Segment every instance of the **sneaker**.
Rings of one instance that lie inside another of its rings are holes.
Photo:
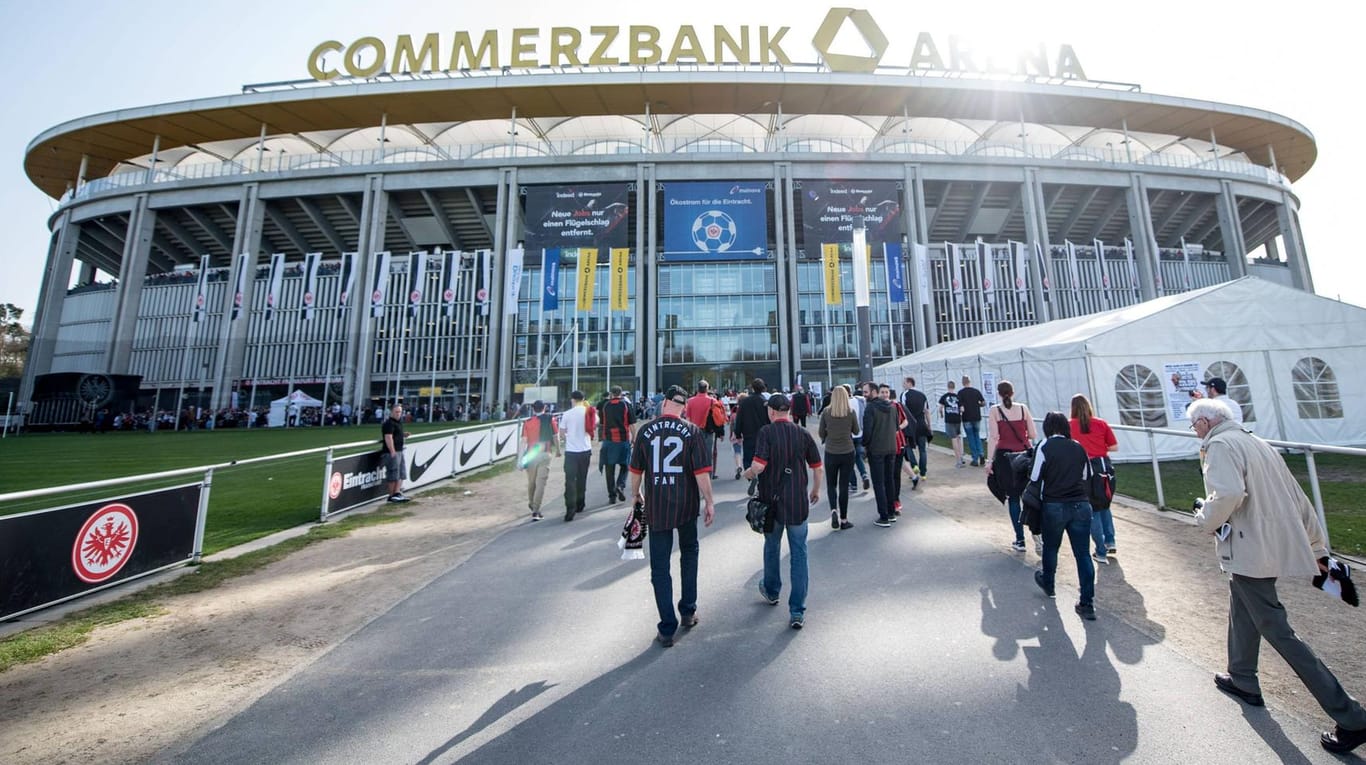
[[[902,506],[901,501],[894,501],[893,508],[894,514],[899,515],[901,514]]]
[[[980,463],[979,459],[975,458],[970,461],[970,466],[977,467],[981,464]]]
[[[1041,570],[1035,570],[1034,575],[1034,580],[1036,584],[1044,593],[1048,598],[1055,598],[1055,593],[1054,588],[1045,584],[1044,576]]]
[[[911,488],[913,491],[916,490],[921,479],[918,476],[912,477]]]
[[[1102,555],[1098,553],[1093,553],[1091,557],[1098,563],[1105,565],[1109,565],[1109,560],[1106,555]]]
[[[1044,547],[1043,542],[1042,535],[1036,534],[1032,535],[1036,554],[1042,556]]]
[[[1096,612],[1094,606],[1091,604],[1087,604],[1077,603],[1074,607],[1075,612],[1085,620],[1092,621],[1096,621]]]
[[[400,503],[409,501],[409,499],[400,494],[393,494],[388,497],[387,501],[391,503]]]
[[[838,513],[838,511],[832,509],[831,514],[831,525],[833,529],[838,530],[840,527],[840,523]]]
[[[538,511],[532,513],[531,518],[532,522],[543,520],[543,515]]]
[[[655,640],[664,648],[668,648],[674,645],[675,641],[673,636],[667,636],[661,633],[657,633]]]
[[[770,596],[765,589],[762,581],[757,585],[762,598],[769,606],[775,606],[779,603],[779,599],[776,597]]]
[[[1114,557],[1117,553],[1117,548],[1113,545],[1109,545],[1107,548],[1107,556]]]
[[[1349,752],[1366,742],[1366,729],[1354,731],[1344,729],[1340,726],[1336,726],[1332,732],[1324,732],[1321,736],[1321,746],[1328,751],[1338,753],[1344,753]]]
[[[880,517],[875,521],[874,520],[874,525],[883,528],[890,528],[892,522],[886,517]]]
[[[1011,547],[1014,552],[1024,553],[1026,550],[1026,546],[1023,540],[1016,540],[1011,543]]]
[[[680,623],[680,627],[684,629],[690,629],[694,627],[698,624],[699,620],[695,613],[681,616]]]
[[[796,616],[791,618],[790,623],[790,627],[795,630],[799,630],[803,628],[804,624],[804,616]]]
[[[870,478],[866,476],[862,478],[862,490],[867,491],[871,489],[871,483]]]
[[[846,520],[841,520],[839,527],[842,530],[847,530],[853,528],[854,526],[852,523]]]

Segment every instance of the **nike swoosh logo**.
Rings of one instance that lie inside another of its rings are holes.
[[[418,466],[415,456],[409,471],[409,477],[412,482],[418,481],[423,474],[427,471],[444,450],[446,444],[443,444],[441,448],[429,459],[424,463]]]
[[[460,450],[460,465],[463,466],[467,463],[478,449],[484,443],[484,439],[482,436],[472,448],[467,449],[462,446]]]
[[[500,454],[516,432],[515,431],[509,433],[506,437],[496,442],[495,454]]]

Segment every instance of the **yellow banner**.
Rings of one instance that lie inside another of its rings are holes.
[[[598,252],[597,248],[579,248],[578,253],[578,276],[577,309],[581,311],[591,311],[594,295],[595,280]]]
[[[825,301],[827,305],[838,305],[842,303],[842,292],[840,278],[839,253],[839,244],[822,244],[822,256],[824,273]]]
[[[610,292],[610,311],[628,311],[628,284],[629,248],[614,248],[610,251],[611,267]]]

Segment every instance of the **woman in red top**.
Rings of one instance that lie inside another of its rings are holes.
[[[1108,491],[1099,496],[1093,490],[1091,501],[1093,510],[1091,534],[1095,543],[1095,551],[1092,556],[1098,563],[1109,564],[1109,556],[1116,554],[1115,534],[1109,496],[1113,494],[1115,472],[1108,454],[1118,450],[1117,441],[1111,428],[1103,419],[1096,417],[1088,399],[1083,394],[1076,394],[1071,400],[1071,414],[1070,425],[1073,438],[1083,446],[1091,463],[1093,481],[1102,477],[1108,481]]]

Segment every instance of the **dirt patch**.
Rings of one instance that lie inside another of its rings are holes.
[[[465,559],[500,532],[526,519],[524,474],[514,473],[432,494],[407,507],[414,515],[397,523],[359,529],[348,537],[316,544],[254,574],[209,591],[170,599],[167,615],[99,629],[85,645],[0,675],[0,761],[7,763],[93,763],[143,761],[170,747],[189,743],[242,710],[393,605]],[[1212,672],[1223,668],[1228,584],[1216,566],[1211,542],[1184,519],[1134,507],[1116,507],[1117,563],[1100,569],[1096,600],[1103,618],[1121,618],[1157,644],[1161,642]],[[1286,581],[1279,590],[1295,626],[1352,693],[1366,693],[1366,659],[1358,645],[1366,629],[1366,616],[1303,584]],[[1032,550],[1020,556],[1006,550],[1012,537],[1005,511],[989,499],[982,469],[953,469],[951,456],[933,451],[929,481],[911,496],[1000,547],[1001,554],[1021,557],[1021,577],[1038,562]],[[1263,653],[1263,689],[1277,708],[1325,726],[1327,719],[1281,659],[1267,648]],[[1075,593],[1075,571],[1068,551],[1060,557],[1059,598]],[[547,514],[554,519],[563,485],[562,473],[553,469],[546,493]],[[1141,654],[1116,657],[1125,663],[1141,660]]]

